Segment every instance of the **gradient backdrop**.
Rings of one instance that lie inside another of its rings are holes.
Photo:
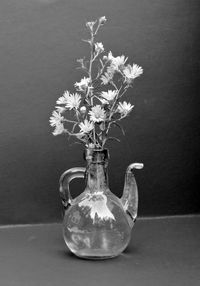
[[[87,45],[80,40],[88,36],[84,25],[86,21],[105,15],[109,21],[99,34],[98,40],[103,42],[106,50],[112,50],[114,55],[127,54],[130,60],[144,67],[144,75],[135,81],[134,89],[129,91],[126,100],[131,100],[135,107],[132,115],[122,122],[127,134],[125,138],[115,129],[113,135],[121,136],[121,144],[114,142],[109,145],[111,158],[109,168],[110,188],[116,195],[121,195],[123,187],[125,170],[130,162],[144,162],[145,168],[136,174],[140,194],[139,215],[166,215],[198,213],[200,209],[199,181],[199,112],[198,108],[199,98],[199,67],[200,57],[199,32],[200,4],[199,0],[176,0],[170,1],[158,0],[30,0],[0,0],[0,130],[1,134],[0,145],[0,224],[7,224],[60,221],[61,217],[61,206],[58,191],[58,180],[61,173],[68,168],[85,165],[82,156],[83,150],[80,145],[69,145],[65,137],[60,136],[56,137],[52,136],[48,121],[57,99],[67,89],[73,89],[73,82],[81,80],[82,74],[76,68],[76,59],[88,54]],[[72,183],[73,194],[77,196],[81,181]]]

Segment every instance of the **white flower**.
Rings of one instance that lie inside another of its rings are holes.
[[[100,105],[95,105],[97,106],[92,107],[88,114],[90,115],[90,120],[94,122],[101,122],[105,120],[106,118],[106,114],[104,110],[102,109]]]
[[[89,21],[91,22],[86,22],[86,27],[90,29],[91,30],[93,30],[93,26],[95,25],[96,21]]]
[[[60,114],[66,111],[66,108],[64,107],[58,106],[54,107],[56,108],[57,112],[61,113]]]
[[[99,18],[99,23],[100,25],[104,25],[107,20],[105,16],[103,16]]]
[[[52,135],[56,135],[55,136],[60,134],[64,132],[64,126],[62,122],[64,119],[64,117],[60,115],[61,114],[56,111],[53,111],[52,116],[51,116],[49,121],[51,126],[53,126],[54,127],[55,125],[55,129],[52,133],[54,134]]]
[[[65,129],[64,130],[64,125],[62,123],[58,123],[60,124],[57,124],[55,129],[52,133],[54,136],[59,135],[63,133]]]
[[[108,67],[106,72],[101,77],[102,84],[107,85],[113,78],[115,71],[112,67]]]
[[[104,56],[103,59],[109,62],[110,62],[110,66],[108,66],[107,71],[101,77],[102,84],[106,85],[107,84],[112,80],[115,73],[116,72],[122,72],[125,66],[124,66],[127,59],[124,55],[116,57],[113,56],[111,50],[108,54],[108,56]]]
[[[143,71],[142,67],[138,66],[137,64],[133,64],[132,67],[129,63],[123,70],[123,72],[126,78],[126,80],[128,83],[132,82],[132,80],[140,76],[143,72]]]
[[[116,98],[117,92],[116,90],[109,90],[106,92],[103,91],[101,94],[101,98],[102,96],[106,101],[110,101],[114,100],[115,96]]]
[[[123,103],[119,102],[117,110],[122,116],[124,116],[128,115],[129,111],[130,113],[131,111],[132,110],[134,106],[132,106],[129,102],[128,104],[125,100]]]
[[[123,67],[127,59],[123,54],[122,56],[118,56],[114,58],[113,57],[112,63],[111,63],[113,67],[117,70],[118,70]]]
[[[74,108],[77,109],[78,109],[81,101],[81,97],[78,93],[72,94],[71,94],[67,91],[66,90],[62,97],[61,97],[55,102],[58,104],[64,104],[66,108],[57,106],[56,109],[61,113],[65,111],[65,108],[71,109],[70,110]]]
[[[109,51],[108,55],[104,55],[103,58],[105,61],[111,62],[114,57],[113,56],[111,51]]]
[[[112,66],[114,70],[118,70],[123,68],[128,58],[124,58],[126,57],[123,55],[115,57],[113,56],[111,50],[108,54],[108,57],[107,55],[106,59],[111,62],[111,66]]]
[[[104,51],[104,47],[102,43],[101,42],[97,42],[96,44],[95,42],[95,50],[97,54],[99,54],[103,52]]]
[[[69,91],[65,91],[62,97],[61,97],[55,102],[58,104],[66,104],[68,100],[69,95],[70,95]]]
[[[56,111],[53,111],[52,116],[51,116],[49,121],[51,126],[56,126],[60,124],[61,124],[61,123],[64,119],[63,115],[62,117],[61,114]]]
[[[65,107],[71,110],[71,109],[76,108],[74,109],[78,109],[81,101],[81,96],[77,93],[73,94],[70,94],[67,99],[67,101]]]
[[[77,82],[73,85],[80,91],[85,91],[88,86],[90,82],[90,78],[88,78],[84,77],[80,82]]]
[[[82,121],[79,125],[80,128],[82,133],[89,133],[94,127],[94,123],[89,121],[86,119],[85,119],[83,123]]]

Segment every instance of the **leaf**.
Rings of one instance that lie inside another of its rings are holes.
[[[80,144],[81,146],[81,144],[85,145],[85,142],[81,141],[80,142],[76,141],[74,142],[69,144],[70,147],[74,145],[72,144]]]
[[[99,60],[101,64],[102,69],[104,66],[104,65],[101,59],[99,59]]]
[[[107,141],[109,140],[113,140],[116,141],[120,143],[121,142],[120,139],[119,139],[115,137],[109,137],[108,136]]]
[[[95,79],[96,79],[100,76],[101,72],[101,67],[99,65],[97,68],[97,75]]]
[[[120,128],[121,131],[124,136],[125,136],[125,132],[123,128],[119,123],[115,122],[113,122],[113,124]]]
[[[76,127],[78,124],[78,122],[74,124],[72,129],[71,132],[72,133],[74,133],[74,131]]]
[[[82,39],[82,41],[90,44],[91,46],[92,44],[91,40],[87,39],[89,40]]]

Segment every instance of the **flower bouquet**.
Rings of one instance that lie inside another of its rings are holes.
[[[75,90],[72,94],[68,89],[64,93],[56,102],[56,106],[50,118],[50,125],[55,128],[52,135],[66,134],[77,139],[88,148],[103,149],[107,141],[111,139],[119,141],[119,139],[114,137],[109,137],[109,131],[113,125],[118,126],[124,134],[124,130],[119,122],[130,114],[134,106],[123,99],[128,89],[132,87],[133,81],[143,73],[143,69],[135,63],[131,64],[127,63],[129,59],[123,55],[115,57],[111,51],[106,54],[102,43],[96,41],[96,37],[99,30],[106,22],[105,16],[104,16],[95,21],[87,22],[86,25],[90,35],[89,39],[83,41],[89,45],[90,50],[90,54],[88,59],[84,57],[77,60],[79,67],[85,74],[82,79],[74,84]]]

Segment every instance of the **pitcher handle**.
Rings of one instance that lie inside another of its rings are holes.
[[[73,200],[70,192],[69,185],[72,180],[76,178],[84,178],[86,169],[85,167],[75,167],[70,169],[69,169],[62,174],[59,181],[60,188],[59,189],[60,196],[62,200],[62,203],[65,209],[71,204]]]

